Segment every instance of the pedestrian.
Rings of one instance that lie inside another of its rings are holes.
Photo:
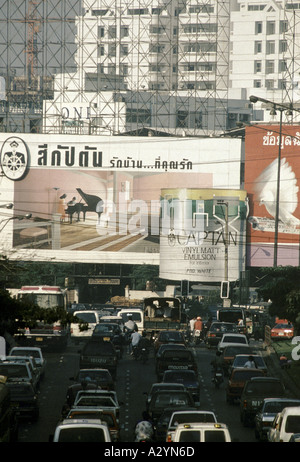
[[[142,338],[140,332],[139,334],[137,327],[131,335],[131,355],[133,355],[135,347],[136,348],[138,348],[138,345],[141,339]]]

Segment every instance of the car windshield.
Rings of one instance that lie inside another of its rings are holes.
[[[101,411],[73,411],[69,416],[68,418],[81,419],[98,419],[102,421],[107,423],[110,428],[114,427],[115,423],[112,414],[108,414],[104,413]]]
[[[82,354],[87,356],[91,355],[92,356],[97,355],[106,356],[114,354],[115,351],[113,345],[109,342],[100,342],[102,343],[96,342],[90,342],[85,345],[85,346],[82,351]]]
[[[291,415],[287,417],[286,422],[285,429],[286,433],[299,433],[300,431],[300,408],[299,410],[299,415]]]
[[[238,332],[238,329],[236,325],[234,324],[215,323],[213,323],[210,328],[209,330],[213,332],[223,332],[221,333],[230,332]]]
[[[249,382],[247,387],[243,390],[245,390],[245,394],[249,396],[270,396],[282,395],[284,391],[283,388],[282,384],[279,382]]]
[[[13,350],[11,354],[13,355],[24,356],[30,356],[36,359],[40,359],[40,354],[38,350],[34,350],[24,349],[18,347],[18,348]]]
[[[89,323],[96,323],[97,321],[95,313],[76,313],[75,316],[77,318],[84,322]]]
[[[280,412],[286,407],[290,407],[299,405],[300,407],[300,400],[298,404],[294,402],[278,401],[271,401],[266,403],[265,404],[263,410],[264,413],[267,413],[276,414]]]
[[[241,357],[237,356],[234,361],[233,364],[233,368],[236,367],[240,367],[244,365],[249,359],[249,356],[243,356]],[[265,364],[263,358],[259,356],[255,356],[254,358],[253,356],[253,361],[254,361],[257,367],[265,367]]]
[[[293,326],[291,324],[287,324],[281,323],[280,324],[276,324],[273,329],[291,329]]]
[[[200,412],[184,412],[180,413],[174,413],[172,417],[172,419],[169,425],[169,427],[174,427],[174,428],[179,424],[188,422],[191,423],[195,423],[202,422],[200,423],[211,422],[215,422],[215,419],[213,414],[212,413]]]
[[[32,385],[30,384],[25,384],[27,383],[23,384],[9,384],[10,395],[12,399],[14,399],[18,396],[25,397],[33,396],[34,395],[34,391]]]
[[[151,407],[161,407],[165,408],[166,407],[178,405],[178,406],[191,405],[191,399],[189,399],[189,395],[186,393],[181,393],[179,392],[175,394],[171,394],[170,392],[166,393],[159,393],[155,396],[154,397],[151,403]]]
[[[21,364],[15,364],[12,363],[8,364],[0,364],[0,374],[9,378],[17,378],[28,377],[28,372],[26,366]]]
[[[162,332],[159,336],[159,341],[164,341],[171,342],[182,341],[183,339],[181,332],[176,332]]]
[[[222,341],[226,343],[238,343],[245,344],[247,343],[246,338],[232,335],[233,336],[227,335],[225,335]]]
[[[204,441],[207,442],[224,442],[226,441],[225,432],[222,430],[206,430],[204,434]],[[182,442],[198,442],[203,441],[201,438],[201,432],[198,430],[189,430],[185,431],[181,431],[179,441]]]
[[[98,324],[95,326],[94,333],[111,333],[115,331],[118,326],[112,325],[114,324],[110,324],[100,323],[102,324]]]
[[[119,313],[118,317],[119,316],[121,316],[123,320],[124,324],[125,323],[127,322],[129,317],[131,317],[133,321],[137,322],[141,322],[142,321],[141,316],[142,315],[138,312],[130,312],[126,313]]]
[[[81,382],[89,379],[94,382],[106,382],[112,380],[111,376],[108,370],[98,371],[89,370],[87,371],[80,371],[77,378],[78,382]]]
[[[224,351],[223,356],[231,357],[237,355],[237,354],[250,353],[252,352],[251,348],[248,346],[242,346],[243,345],[236,347],[237,346],[233,346],[227,347]]]
[[[58,442],[84,442],[86,443],[91,442],[105,442],[105,437],[104,432],[102,428],[88,427],[83,427],[79,425],[75,428],[65,428],[60,431]]]

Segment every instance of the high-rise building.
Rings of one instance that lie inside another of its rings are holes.
[[[269,120],[268,112],[250,104],[249,97],[252,93],[274,101],[298,104],[299,60],[298,19],[300,15],[299,4],[290,0],[280,2],[257,0],[106,0],[4,0],[0,12],[0,55],[1,91],[5,93],[0,109],[0,131],[42,131],[50,133],[116,134],[133,133],[204,136],[217,134],[236,127],[237,122]]]

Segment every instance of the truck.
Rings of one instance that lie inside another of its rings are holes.
[[[144,320],[144,330],[152,335],[156,335],[163,330],[186,330],[187,326],[187,321],[185,313],[183,313],[180,299],[176,297],[164,297],[154,296],[144,298],[143,302]]]
[[[42,321],[37,321],[36,327],[29,329],[26,325],[24,330],[18,332],[14,337],[18,346],[37,346],[45,350],[61,350],[66,347],[69,338],[70,330],[68,326],[63,324],[59,321],[49,324]],[[23,300],[41,308],[49,310],[52,309],[61,308],[67,313],[67,291],[58,286],[38,285],[30,285],[26,286],[22,286],[18,291],[17,296],[18,300]]]

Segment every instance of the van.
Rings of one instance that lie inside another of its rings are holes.
[[[292,435],[296,433],[300,433],[300,406],[296,406],[294,407],[288,407],[283,409],[275,418],[271,428],[268,434],[268,440],[271,442],[289,442]]]
[[[194,423],[192,422],[190,423],[179,424],[175,430],[172,442],[181,442],[185,443],[200,442],[217,442],[224,443],[231,442],[231,437],[228,428],[225,424],[221,423],[212,422],[206,423]]]
[[[92,310],[85,310],[81,311],[75,311],[73,314],[74,317],[78,318],[79,322],[75,323],[71,323],[71,339],[76,343],[86,339],[92,336],[94,328],[99,322],[99,312]]]
[[[144,330],[144,313],[142,309],[136,308],[124,308],[126,309],[122,309],[118,312],[118,316],[122,318],[124,324],[127,322],[129,317],[131,316],[133,321],[135,322],[137,326],[140,333]]]
[[[57,425],[53,438],[49,438],[54,442],[69,442],[73,443],[78,442],[86,443],[101,442],[111,442],[110,433],[107,424],[100,420],[88,419],[66,419]]]

